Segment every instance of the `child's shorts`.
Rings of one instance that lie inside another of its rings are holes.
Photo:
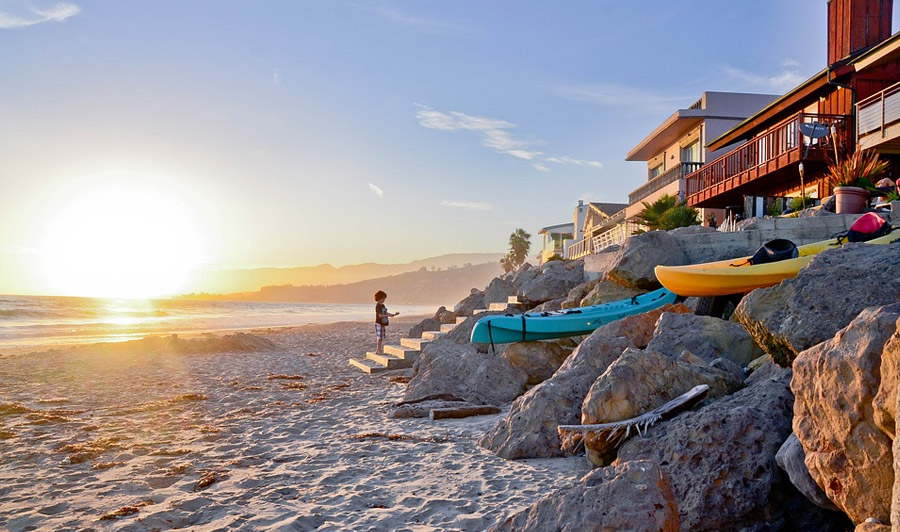
[[[380,340],[384,340],[386,336],[386,330],[384,326],[376,322],[375,327],[375,333],[376,339]]]

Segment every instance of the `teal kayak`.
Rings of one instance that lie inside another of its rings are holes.
[[[471,336],[471,342],[486,344],[522,342],[589,334],[602,325],[632,315],[656,309],[666,304],[674,303],[677,295],[669,290],[663,288],[658,290],[630,298],[598,305],[552,312],[528,313],[517,315],[493,315],[482,318],[474,326]]]

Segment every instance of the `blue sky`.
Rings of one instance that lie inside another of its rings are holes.
[[[782,93],[825,67],[826,0],[724,2],[720,0],[535,2],[531,1],[89,1],[55,2],[0,0],[0,260],[9,282],[0,291],[24,290],[33,266],[47,260],[46,224],[78,196],[110,184],[159,187],[165,208],[157,216],[187,217],[203,267],[297,266],[322,263],[403,262],[447,252],[503,252],[509,234],[518,226],[535,234],[540,227],[567,221],[577,200],[622,202],[646,177],[644,164],[624,162],[625,153],[677,108],[692,104],[705,90]]]

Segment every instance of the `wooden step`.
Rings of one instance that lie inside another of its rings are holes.
[[[509,296],[507,302],[508,304],[512,305],[516,305],[521,304],[521,301],[520,301],[518,296]]]
[[[499,302],[495,303],[490,303],[488,309],[490,311],[505,311],[509,305],[508,303],[502,302]]]
[[[383,348],[384,352],[388,354],[404,360],[415,360],[420,353],[420,349],[411,347],[391,345],[385,345]]]
[[[440,331],[426,331],[422,333],[422,338],[425,339],[430,340],[434,340],[441,336],[442,336],[447,333],[445,333]]]
[[[427,345],[432,341],[430,339],[420,338],[401,338],[400,342],[400,346],[415,349],[421,351]]]
[[[489,309],[474,309],[472,312],[473,316],[477,315],[482,313],[489,312]]]
[[[440,332],[448,333],[453,330],[456,326],[455,322],[454,324],[442,324],[440,328]]]
[[[354,359],[349,359],[349,364],[359,369],[368,374],[373,374],[388,371],[389,368],[382,366],[371,360],[367,359]]]
[[[374,352],[366,352],[366,358],[388,369],[395,369],[412,367],[413,360],[406,360],[387,354],[378,354]]]
[[[464,322],[468,319],[468,317],[462,316],[458,317],[457,316],[455,323],[458,325]]]

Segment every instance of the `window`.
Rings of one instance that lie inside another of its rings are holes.
[[[700,153],[700,143],[699,139],[688,145],[681,148],[680,153],[681,162],[701,162]]]
[[[652,179],[660,175],[664,172],[664,165],[665,167],[664,161],[656,166],[650,168],[648,174],[648,179]]]

